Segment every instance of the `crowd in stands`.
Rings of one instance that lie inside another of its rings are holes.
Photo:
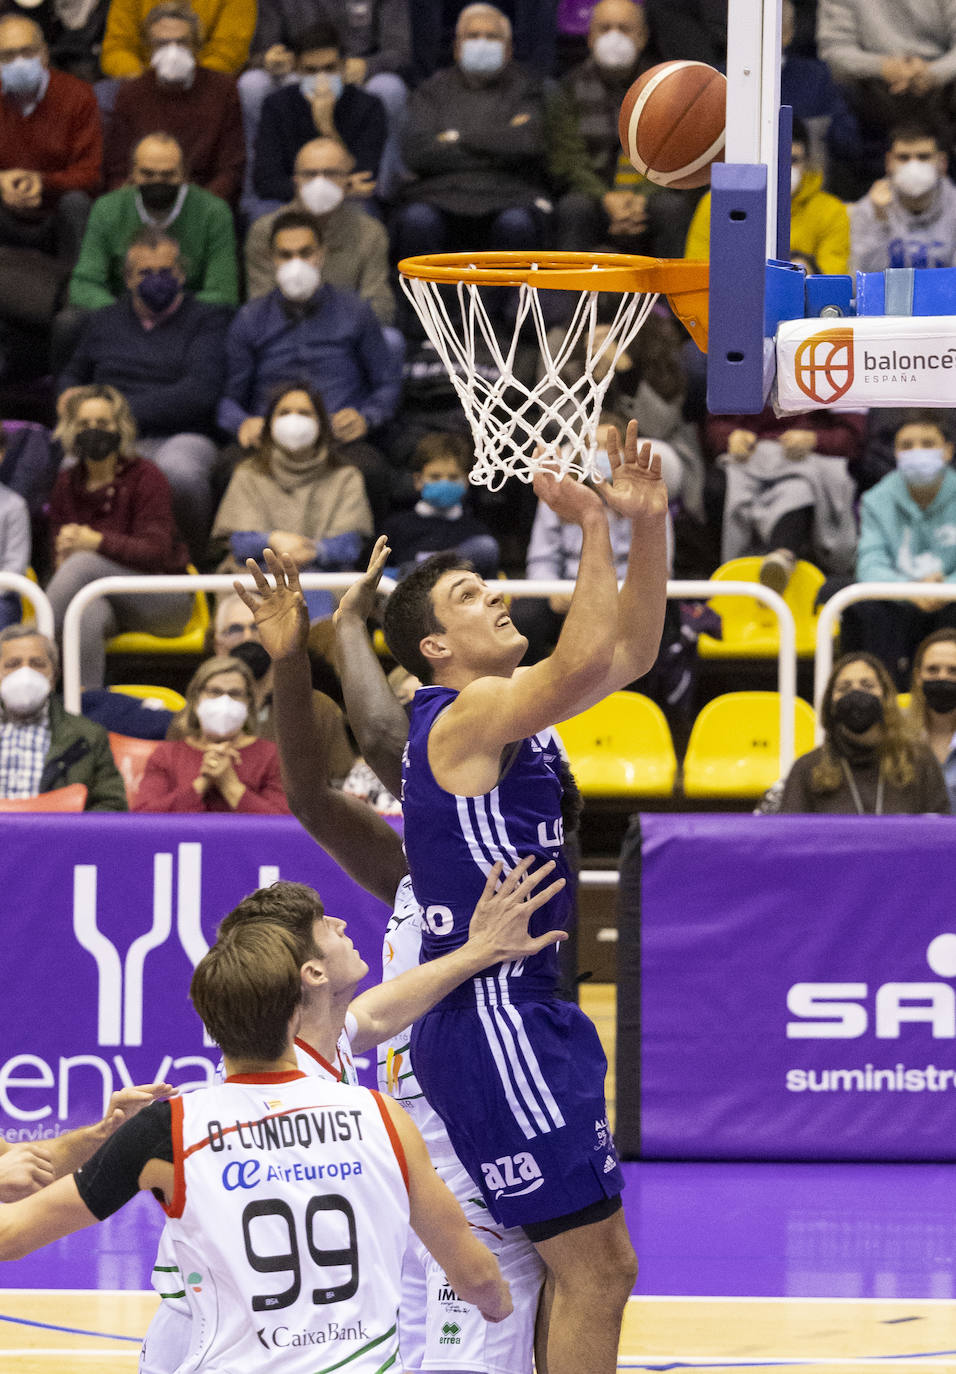
[[[455,547],[486,576],[574,577],[576,538],[514,480],[500,493],[468,485],[474,446],[452,384],[398,285],[401,257],[460,249],[618,251],[704,259],[708,253],[710,193],[664,189],[642,178],[620,153],[616,115],[629,84],[661,59],[726,60],[726,8],[709,0],[503,0],[500,6],[417,0],[1,0],[0,18],[0,569],[36,575],[52,602],[57,637],[75,592],[100,576],[240,570],[269,545],[307,572],[361,568],[376,534],[388,534],[396,577],[433,552]],[[709,416],[702,403],[702,357],[661,302],[613,369],[596,444],[634,418],[661,455],[671,496],[670,563],[675,576],[704,577],[736,555],[760,555],[762,581],[783,592],[800,559],[825,573],[824,596],[855,580],[956,582],[956,411]],[[956,266],[956,7],[909,0],[783,0],[782,94],[796,114],[791,159],[791,254],[809,273]],[[216,655],[191,681],[185,715],[163,720],[171,737],[148,767],[140,809],[284,809],[269,740],[269,669],[239,601],[216,604]],[[843,649],[873,655],[897,690],[920,682],[927,634],[945,683],[956,640],[956,603],[924,598],[856,604],[844,616]],[[100,598],[83,617],[80,671],[92,718],[107,675],[106,642],[122,630],[177,636],[191,618],[192,597],[174,592]],[[52,681],[57,645],[33,644],[35,664],[0,630],[0,794],[37,785],[66,725],[48,700],[28,711],[28,780],[11,778],[2,735],[18,712],[3,693],[5,657]],[[535,659],[553,647],[567,604],[558,598],[514,603]],[[937,687],[914,685],[913,716],[939,760],[956,701],[935,721]],[[338,706],[322,695],[344,779],[354,763]],[[326,667],[331,593],[309,592],[309,607]],[[694,632],[673,608],[661,658],[683,654]],[[487,297],[492,316],[511,331],[515,297],[506,290]],[[20,620],[20,599],[0,591],[0,628]],[[513,364],[534,371],[537,343],[526,334]],[[547,302],[559,335],[570,307],[562,292]],[[92,806],[110,805],[111,789],[85,777]],[[220,633],[220,610],[228,604],[236,626]],[[205,725],[232,712],[229,732]]]

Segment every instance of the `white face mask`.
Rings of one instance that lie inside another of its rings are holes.
[[[192,76],[196,67],[196,58],[189,48],[179,42],[170,42],[161,45],[152,54],[151,65],[162,82],[173,84],[185,84]]]
[[[204,697],[197,703],[196,713],[203,730],[209,736],[216,738],[228,738],[238,733],[247,720],[248,709],[246,704],[226,695]]]
[[[299,190],[299,197],[308,210],[313,214],[318,215],[328,214],[340,205],[344,197],[343,187],[326,176],[318,175],[302,184]]]
[[[935,188],[940,177],[934,163],[911,159],[899,165],[893,172],[891,179],[896,191],[906,197],[917,199],[925,195]]]
[[[302,258],[294,258],[283,261],[276,271],[276,281],[282,294],[292,301],[303,301],[309,299],[317,290],[321,281],[321,275],[318,267]]]
[[[14,671],[0,681],[0,698],[8,712],[14,715],[30,716],[38,712],[49,696],[52,689],[49,679],[37,670],[28,666],[23,666]]]
[[[597,37],[592,50],[595,61],[601,67],[611,70],[627,70],[634,64],[638,55],[638,49],[633,39],[627,34],[619,30],[612,29],[604,32]]]
[[[925,486],[935,482],[945,466],[945,454],[943,449],[912,448],[900,451],[896,456],[897,466],[909,486]]]
[[[803,177],[803,167],[792,165],[790,171],[790,191],[791,197],[797,193]]]
[[[475,37],[461,40],[459,61],[462,70],[470,74],[491,76],[502,70],[505,64],[505,43],[499,39],[480,37]]]
[[[317,420],[313,416],[296,413],[287,413],[273,419],[271,426],[271,433],[275,442],[283,448],[291,452],[299,452],[313,445],[318,437],[319,428]]]

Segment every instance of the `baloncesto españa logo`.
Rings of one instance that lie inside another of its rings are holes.
[[[853,340],[853,329],[844,324],[820,331],[801,341],[794,354],[794,375],[797,386],[811,400],[820,406],[829,406],[846,394],[853,384],[855,376]]]
[[[920,388],[916,399],[930,403],[930,394],[947,385],[946,374],[951,373],[951,383],[956,383],[956,347],[940,336],[914,339],[909,347],[900,347],[898,342],[856,336],[851,325],[845,324],[815,332],[798,344],[793,356],[793,375],[798,390],[818,406],[830,406],[842,398],[858,383],[857,397],[862,400],[882,393],[880,389],[906,384]]]

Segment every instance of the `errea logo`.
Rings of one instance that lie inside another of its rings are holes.
[[[899,982],[891,981],[872,989],[866,982],[801,982],[790,986],[787,995],[787,1009],[796,1019],[787,1023],[786,1034],[788,1039],[853,1039],[862,1037],[873,1025],[873,1032],[878,1039],[899,1039],[904,1025],[923,1024],[929,1026],[932,1039],[956,1039],[956,992],[950,982]],[[927,947],[926,958],[929,969],[943,979],[956,980],[956,934],[944,933],[934,938]]]

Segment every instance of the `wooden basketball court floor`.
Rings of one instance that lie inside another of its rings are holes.
[[[757,1371],[789,1366],[813,1374],[873,1374],[889,1366],[898,1371],[956,1370],[956,1174],[949,1166],[671,1163],[627,1164],[626,1209],[642,1269],[625,1320],[618,1365],[620,1370]],[[111,1220],[14,1264],[0,1266],[0,1374],[61,1374],[65,1371],[135,1374],[139,1342],[157,1300],[146,1290],[162,1213],[151,1199],[142,1196]],[[582,1002],[595,1020],[610,1051],[613,1034],[613,988],[585,987]]]

